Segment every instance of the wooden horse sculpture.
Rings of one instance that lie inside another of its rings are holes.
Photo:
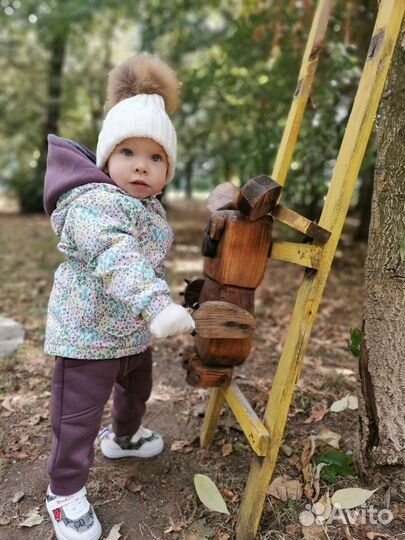
[[[263,175],[252,179],[240,190],[229,183],[219,185],[209,197],[208,206],[212,214],[205,231],[202,249],[205,279],[196,280],[189,283],[184,294],[185,298],[185,305],[196,308],[193,314],[196,324],[195,351],[185,355],[183,364],[187,371],[187,382],[194,386],[205,387],[226,387],[231,383],[232,367],[243,363],[249,355],[255,325],[254,308],[254,294],[263,277],[271,244],[272,220],[268,213],[275,206],[282,187],[267,176]]]
[[[232,376],[232,368],[243,363],[249,355],[253,333],[255,328],[254,305],[255,290],[263,279],[272,243],[272,232],[273,218],[283,222],[323,243],[328,239],[329,233],[314,223],[294,212],[277,204],[281,191],[281,186],[265,174],[250,179],[241,190],[229,183],[220,184],[208,198],[208,205],[211,215],[204,234],[202,249],[205,279],[194,280],[187,285],[184,295],[186,306],[194,308],[193,316],[196,324],[195,351],[183,353],[183,365],[187,372],[187,381],[190,385],[204,388],[229,386]]]

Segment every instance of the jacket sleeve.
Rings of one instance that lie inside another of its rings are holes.
[[[80,258],[90,265],[95,276],[101,280],[105,294],[111,297],[117,302],[125,306],[134,317],[143,316],[148,323],[161,311],[172,302],[168,285],[165,280],[157,276],[152,266],[142,253],[137,239],[132,232],[137,228],[126,214],[125,210],[120,203],[100,207],[75,206],[69,211],[66,225],[70,227],[70,234]],[[139,212],[139,219],[142,219],[142,208]]]

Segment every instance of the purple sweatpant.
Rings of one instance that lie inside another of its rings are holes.
[[[58,495],[70,495],[81,489],[86,483],[94,455],[94,442],[99,431],[104,407],[113,389],[112,428],[117,436],[133,435],[140,426],[152,388],[152,364],[151,353],[149,349],[140,354],[109,360],[80,360],[56,357],[51,393],[51,422],[53,434],[51,454],[48,461],[48,471],[51,491]]]

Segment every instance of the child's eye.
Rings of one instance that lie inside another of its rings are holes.
[[[131,149],[127,148],[123,148],[121,151],[121,152],[124,156],[129,157],[133,156],[133,153]]]
[[[162,156],[159,154],[153,154],[152,156],[152,160],[156,162],[158,162],[162,160]]]

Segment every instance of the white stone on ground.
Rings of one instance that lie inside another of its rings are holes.
[[[12,355],[17,349],[24,341],[25,331],[23,327],[18,323],[12,319],[8,318],[0,317],[0,358],[3,358]]]

